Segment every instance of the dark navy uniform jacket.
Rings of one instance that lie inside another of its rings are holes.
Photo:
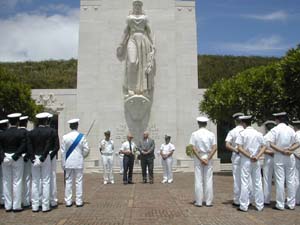
[[[29,145],[28,136],[29,132],[26,128],[22,127],[23,128],[19,128],[20,131],[24,133],[25,137],[25,142],[26,142],[24,150],[23,154],[24,153],[25,153],[24,160],[26,163],[30,158],[30,156],[28,150],[28,143]]]
[[[21,157],[25,150],[26,146],[26,134],[16,127],[10,127],[5,131],[0,133],[0,142],[1,160],[3,160],[5,156],[4,152],[5,153],[14,153],[12,157],[16,162],[20,157]]]
[[[44,126],[38,126],[29,132],[28,137],[29,144],[28,145],[28,149],[31,161],[33,162],[35,158],[35,154],[36,155],[40,156],[40,161],[43,162],[47,157],[49,153],[49,152],[54,144],[54,138],[55,134],[52,128]]]

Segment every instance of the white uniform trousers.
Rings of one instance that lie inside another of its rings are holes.
[[[72,187],[73,181],[75,178],[76,190],[76,205],[82,205],[83,203],[83,169],[65,169],[65,183],[66,181],[65,190],[65,201],[66,205],[71,205],[72,203]]]
[[[28,207],[26,206],[30,206],[31,199],[30,198],[31,180],[31,161],[29,160],[26,162],[24,162],[23,180],[23,192],[22,199],[23,197],[22,203],[23,201],[23,206]]]
[[[264,203],[269,204],[270,204],[271,199],[272,187],[272,180],[274,169],[274,160],[273,156],[272,156],[265,154],[264,158],[263,171],[263,178],[264,196]]]
[[[101,157],[102,157],[103,171],[103,177],[104,181],[114,181],[113,170],[113,155],[108,155],[102,154]]]
[[[232,161],[232,165],[233,183],[233,201],[235,204],[239,204],[240,192],[241,185],[240,174],[240,155],[236,154],[232,154],[231,161]]]
[[[300,205],[300,159],[299,159],[295,157],[296,164],[295,177],[296,193],[296,204],[299,205]]]
[[[163,181],[165,181],[172,182],[173,180],[173,175],[172,168],[173,160],[172,156],[169,157],[164,160],[165,159],[161,159],[161,161],[164,173],[163,171]]]
[[[2,162],[3,182],[3,189],[5,208],[7,210],[17,210],[21,209],[22,197],[22,188],[23,166],[23,158],[21,157],[16,161],[12,161],[11,165],[4,165]]]
[[[4,201],[3,188],[3,177],[2,170],[2,166],[0,166],[0,204],[3,205],[4,205]]]
[[[202,205],[203,202],[206,202],[206,205],[212,205],[213,197],[213,170],[212,161],[210,160],[208,164],[206,166],[200,163],[198,159],[195,159],[194,164],[195,162],[195,205],[203,206]]]
[[[36,212],[39,208],[40,192],[40,187],[42,190],[42,210],[47,212],[50,208],[50,181],[51,167],[50,156],[48,155],[44,162],[40,164],[42,165],[37,166],[33,166],[33,163],[32,166],[32,194],[31,192],[32,198],[32,210]],[[41,182],[41,187],[40,185]]]
[[[57,195],[57,190],[56,173],[56,161],[57,161],[55,157],[51,160],[51,167],[50,184],[50,204],[52,207],[57,206],[58,202]]]
[[[249,186],[251,185],[250,180],[250,176],[252,179],[252,188],[253,186],[252,192],[257,210],[261,211],[263,209],[264,205],[264,200],[262,183],[261,172],[261,168],[259,162],[260,161],[255,162],[251,162],[249,158],[245,156],[241,156],[241,186],[240,205],[240,209],[244,211],[247,211],[251,199],[249,191],[250,190]]]
[[[296,193],[295,188],[295,159],[294,155],[288,156],[284,155],[280,153],[275,153],[274,158],[274,172],[275,176],[276,192],[276,207],[283,210],[285,205],[284,206],[285,200],[285,183],[286,181],[287,195],[287,205],[290,209],[294,209],[295,207],[295,197]]]

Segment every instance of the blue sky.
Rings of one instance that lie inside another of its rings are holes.
[[[299,0],[196,0],[198,40],[198,54],[244,55],[277,56],[283,56],[288,49],[294,47],[300,43],[300,7]],[[60,59],[77,58],[79,19],[79,8],[80,0],[0,0],[0,44],[0,61],[16,61],[54,59]]]

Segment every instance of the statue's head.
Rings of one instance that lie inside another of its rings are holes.
[[[143,2],[140,0],[133,0],[133,4],[132,2],[133,8],[133,13],[136,14],[142,14],[143,10],[142,12]]]

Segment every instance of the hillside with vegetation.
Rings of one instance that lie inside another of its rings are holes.
[[[69,60],[52,60],[37,62],[27,62],[5,63],[0,63],[0,67],[15,75],[23,83],[28,85],[33,89],[69,89],[76,88],[77,84],[77,59],[71,59]],[[279,61],[279,58],[261,57],[220,56],[214,55],[198,55],[198,88],[208,88],[217,81],[221,80],[223,78],[229,78],[249,68],[266,65]]]

